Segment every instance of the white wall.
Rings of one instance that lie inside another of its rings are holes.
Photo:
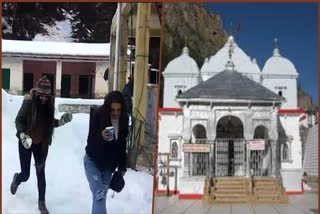
[[[183,194],[203,194],[204,192],[204,186],[205,176],[197,176],[199,177],[185,178],[180,178],[179,182],[180,192],[178,193]]]
[[[175,100],[175,98],[178,94],[178,92],[181,88],[182,92],[183,92],[189,89],[198,84],[198,79],[199,75],[184,75],[186,74],[174,75],[170,74],[170,76],[164,75],[164,90],[163,103],[163,107],[179,107],[178,103]]]
[[[281,164],[281,168],[284,169],[300,169],[301,171],[302,165],[302,145],[300,137],[299,124],[299,116],[293,115],[286,115],[288,116],[283,115],[285,116],[280,116],[280,120],[283,127],[287,136],[291,136],[293,137],[293,141],[291,143],[291,158],[292,162],[284,162]]]
[[[6,68],[10,69],[10,92],[15,94],[20,93],[22,92],[23,88],[23,62],[22,58],[3,57],[2,58],[2,68]]]
[[[178,142],[178,159],[181,159],[179,160],[171,161],[170,164],[171,165],[179,166],[178,171],[178,190],[179,188],[179,178],[182,174],[182,167],[181,169],[182,163],[182,142],[178,139],[182,129],[182,113],[159,113],[159,119],[158,142],[158,153],[170,153],[170,138],[175,138]],[[161,182],[161,177],[158,172],[159,179],[158,180],[158,189],[160,190],[164,190],[166,189],[166,185],[162,185]],[[174,177],[170,177],[170,182],[169,184],[170,190],[174,190],[175,184],[175,179]],[[166,160],[165,156],[164,155],[161,159]],[[160,159],[158,155],[158,164]],[[172,167],[171,171],[175,170]]]
[[[302,168],[302,145],[299,132],[299,115],[284,115],[280,116],[280,120],[283,127],[287,136],[292,136],[293,138],[291,145],[291,151],[290,155],[291,157],[291,162],[281,162],[281,173],[283,181],[283,184],[287,191],[301,191]]]
[[[97,62],[96,65],[95,86],[94,93],[99,97],[104,97],[108,92],[108,86],[107,81],[104,80],[104,74],[105,70],[109,67],[109,62]]]
[[[263,85],[277,94],[278,94],[280,90],[282,91],[282,96],[286,98],[287,101],[282,105],[282,108],[297,108],[297,82],[296,77],[292,77],[288,76],[284,77],[274,75],[268,76],[264,75],[263,78]],[[277,87],[286,87],[286,89],[278,89]]]
[[[281,173],[283,181],[283,185],[285,188],[287,193],[288,192],[302,191],[301,186],[302,177],[301,176],[301,169],[281,169]]]

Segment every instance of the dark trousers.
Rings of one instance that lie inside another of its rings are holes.
[[[45,179],[45,163],[47,156],[48,150],[48,146],[41,144],[33,144],[30,149],[25,149],[20,140],[19,142],[19,156],[20,160],[21,172],[17,177],[16,181],[18,185],[22,182],[26,182],[29,178],[30,174],[31,154],[33,154],[35,162],[36,171],[37,179],[38,191],[39,197],[39,201],[45,201],[46,180]],[[44,149],[43,150],[43,146],[46,148]]]

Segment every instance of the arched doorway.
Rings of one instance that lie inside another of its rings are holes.
[[[203,176],[208,174],[209,160],[209,155],[208,153],[196,152],[194,153],[192,153],[192,175],[195,176]],[[197,144],[203,144],[207,143],[207,132],[205,127],[201,124],[197,124],[192,128],[192,132],[194,136],[196,145]]]
[[[268,140],[269,139],[268,130],[265,126],[261,125],[260,125],[255,128],[254,133],[253,139],[255,140],[259,140],[264,141],[264,150],[250,150],[250,165],[251,175],[254,176],[266,176],[271,174],[271,147]]]
[[[215,176],[243,176],[245,172],[244,145],[244,130],[242,121],[237,117],[229,115],[223,117],[218,121],[216,131],[215,152],[215,161],[214,168]]]

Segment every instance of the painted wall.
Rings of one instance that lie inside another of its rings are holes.
[[[178,175],[177,180],[178,188],[179,190],[179,179],[183,174],[181,166],[183,162],[182,151],[182,143],[179,138],[182,130],[182,113],[159,113],[159,118],[158,141],[158,153],[169,153],[171,148],[171,144],[174,140],[178,142],[178,158],[170,162],[170,165],[178,166]],[[161,185],[161,176],[159,176],[161,169],[158,172],[158,190],[166,190],[166,185]],[[175,190],[175,177],[170,177],[169,184],[170,190]],[[161,159],[166,160],[164,155]],[[175,171],[172,167],[170,171]],[[160,160],[158,155],[158,164]]]
[[[289,115],[285,116],[280,116],[280,120],[283,127],[287,136],[292,136],[293,138],[292,142],[291,143],[291,162],[283,162],[281,165],[282,168],[289,169],[300,169],[301,171],[302,165],[302,147],[300,138],[299,127],[299,116],[293,115]]]
[[[281,162],[281,173],[283,180],[284,187],[286,188],[286,191],[301,191],[302,168],[302,146],[300,138],[299,129],[299,115],[285,115],[280,117],[280,120],[283,127],[287,136],[292,136],[293,138],[291,145],[291,162]]]
[[[296,77],[292,76],[286,76],[268,75],[263,75],[263,86],[267,87],[269,89],[277,94],[278,94],[281,89],[282,93],[282,96],[286,98],[287,102],[285,102],[282,106],[282,108],[297,108],[297,82]]]
[[[63,63],[62,61],[62,75],[70,75],[71,77],[71,87],[70,96],[73,97],[77,97],[79,94],[79,81],[80,75],[85,75],[91,77],[93,77],[93,82],[90,86],[90,80],[89,83],[89,91],[91,87],[93,93],[94,85],[94,78],[96,67],[96,63],[94,62],[68,62],[64,61]]]
[[[197,85],[199,76],[198,74],[167,74],[169,75],[164,75],[164,87],[163,106],[166,107],[179,107],[178,103],[175,100],[175,98],[178,94],[179,89],[183,92]]]
[[[23,62],[22,58],[4,57],[2,57],[2,68],[6,68],[10,69],[10,93],[17,94],[22,94],[23,86],[22,87],[23,81]]]
[[[27,60],[23,60],[23,73],[26,73],[33,74],[33,87],[36,87],[37,81],[41,78],[43,74],[50,74],[54,76],[54,82],[52,86],[53,87],[54,87],[53,93],[55,93],[56,73],[56,61],[45,61]]]

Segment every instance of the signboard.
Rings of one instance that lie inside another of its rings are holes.
[[[256,140],[250,140],[249,145],[250,150],[265,150],[265,140],[258,139]]]
[[[182,147],[183,152],[193,152],[197,153],[195,152],[202,153],[209,153],[210,151],[210,144],[183,144],[183,149]]]

